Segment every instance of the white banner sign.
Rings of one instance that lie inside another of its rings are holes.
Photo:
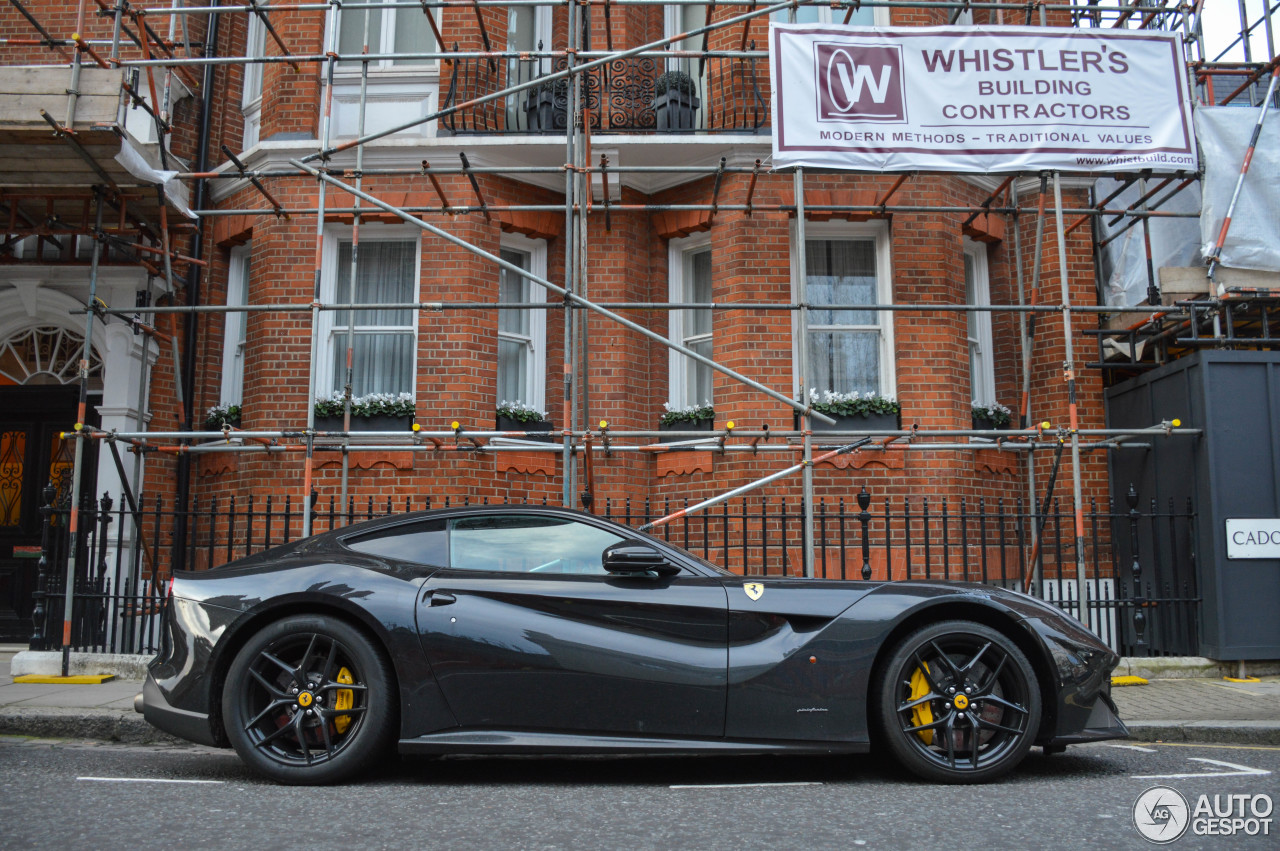
[[[1228,559],[1280,559],[1280,518],[1254,519],[1234,519],[1226,518],[1227,555]]]
[[[1057,170],[1079,172],[1151,170],[1166,171],[1194,170],[1197,165],[1187,84],[1177,34],[1058,28],[927,28],[887,29],[774,23],[770,32],[770,59],[773,84],[773,165],[884,171],[927,170],[972,172]]]

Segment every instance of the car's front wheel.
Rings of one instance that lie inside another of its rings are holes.
[[[340,619],[321,615],[291,616],[266,626],[246,642],[230,665],[222,698],[223,717],[229,739],[240,757],[255,771],[280,782],[290,784],[323,784],[347,779],[368,768],[390,746],[397,727],[390,666],[382,654],[362,632]]]
[[[1034,670],[1023,652],[1005,635],[985,625],[967,621],[947,621],[930,625],[907,636],[892,650],[876,695],[874,708],[885,745],[908,770],[924,778],[943,783],[985,782],[1008,773],[1025,757],[1037,735],[1041,714],[1041,698]]]

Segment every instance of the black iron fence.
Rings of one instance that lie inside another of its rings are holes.
[[[614,60],[579,75],[582,102],[589,114],[592,132],[668,132],[677,133],[758,132],[768,124],[767,69],[762,59],[709,56],[697,58],[678,56],[668,58],[636,57]],[[564,134],[571,95],[567,79],[543,82],[510,96],[461,109],[442,118],[443,127],[455,134]],[[567,67],[565,59],[463,58],[449,59],[448,86],[442,108],[454,107],[510,87],[536,80]]]
[[[843,580],[965,580],[1028,591],[1075,615],[1123,655],[1195,655],[1199,612],[1193,506],[1147,504],[1143,512],[1131,488],[1126,508],[1091,503],[1084,512],[1083,583],[1076,548],[1074,512],[1055,502],[1043,513],[1019,501],[911,498],[876,502],[865,489],[853,498],[819,499],[814,508],[814,576]],[[176,569],[205,569],[297,539],[302,535],[304,506],[290,497],[195,499],[184,512],[160,499],[143,499],[133,510],[105,496],[98,503],[81,505],[76,538],[71,647],[100,652],[146,653],[158,646],[158,617],[168,576]],[[748,496],[658,527],[656,534],[710,561],[740,573],[803,576],[804,518],[799,500]],[[37,585],[33,649],[62,646],[66,567],[71,555],[68,509],[46,506],[46,542]],[[425,496],[415,499],[311,502],[313,532],[320,533],[363,520],[405,512],[467,504],[466,500]],[[601,515],[634,528],[687,507],[688,503],[669,500],[606,500],[597,506]],[[181,518],[188,529],[183,549],[175,548],[173,531]]]

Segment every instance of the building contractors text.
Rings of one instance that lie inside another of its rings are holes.
[[[1177,35],[1167,33],[1008,27],[986,29],[950,27],[890,29],[773,23],[770,32],[775,167],[804,166],[879,171],[931,170],[968,172],[1057,170],[1083,172],[1146,169],[1165,172],[1190,171],[1197,167],[1188,96]]]

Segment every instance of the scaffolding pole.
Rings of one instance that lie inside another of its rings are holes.
[[[1068,400],[1069,429],[1071,438],[1072,473],[1075,531],[1075,555],[1077,572],[1079,616],[1084,621],[1087,606],[1086,565],[1084,546],[1085,537],[1082,488],[1082,472],[1080,466],[1080,443],[1071,306],[1070,279],[1067,263],[1065,228],[1062,206],[1060,173],[1054,170],[1053,181],[1061,295],[1065,362],[1063,368]]]
[[[799,340],[795,350],[797,354],[797,378],[801,400],[805,403],[807,411],[802,413],[800,422],[803,440],[802,502],[803,520],[803,576],[812,578],[814,569],[812,431],[808,413],[814,401],[810,398],[809,387],[808,313],[806,231],[804,188],[804,168],[797,167],[793,175],[793,190],[796,209],[796,292],[799,305],[795,325]]]
[[[69,657],[71,644],[75,590],[77,547],[80,513],[80,490],[84,475],[85,425],[87,406],[90,360],[92,352],[93,326],[95,315],[92,309],[97,301],[97,280],[102,240],[95,239],[91,260],[87,308],[83,349],[78,368],[79,392],[75,428],[71,436],[75,438],[68,524],[68,552],[65,583],[62,637],[61,672],[62,677],[69,677]],[[98,229],[102,224],[102,203],[99,197],[95,216]]]

